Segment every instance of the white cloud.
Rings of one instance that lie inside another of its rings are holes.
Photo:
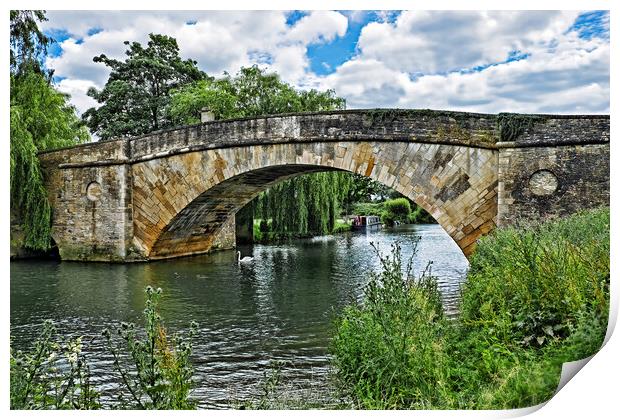
[[[347,106],[353,108],[391,107],[404,95],[409,84],[409,79],[406,74],[389,68],[383,63],[374,59],[353,59],[339,67],[336,72],[326,77],[321,82],[325,87],[334,88],[338,94],[347,98]]]
[[[369,15],[364,13],[316,11],[302,17],[291,27],[286,24],[286,13],[281,11],[225,12],[56,12],[49,12],[45,28],[65,29],[73,36],[62,43],[63,55],[47,60],[56,75],[67,78],[60,83],[60,89],[73,95],[73,101],[81,112],[95,103],[84,94],[89,86],[103,87],[109,73],[104,65],[91,62],[93,57],[101,53],[123,59],[126,39],[145,43],[150,32],[169,34],[177,39],[183,57],[197,60],[200,68],[212,75],[218,75],[225,71],[233,74],[241,67],[257,63],[279,73],[284,80],[302,88],[333,88],[339,96],[346,97],[348,108],[407,107],[463,110],[481,112],[522,112],[609,113],[609,41],[605,39],[584,40],[569,30],[579,13],[554,11],[482,12],[413,11],[367,24],[362,30],[354,57],[337,67],[327,77],[311,73],[308,46],[332,41],[346,33],[349,20],[358,22]],[[514,50],[528,55],[525,60],[504,62]],[[103,30],[89,37],[89,31],[95,27]],[[482,71],[471,71],[478,66],[484,66]]]
[[[128,47],[122,43],[128,39],[135,39],[142,36],[138,35],[131,27],[117,31],[104,31],[87,38],[83,43],[79,43],[76,39],[70,38],[60,43],[63,52],[61,56],[57,57],[48,57],[46,65],[55,70],[55,75],[70,79],[83,80],[90,80],[93,86],[102,87],[107,79],[109,74],[108,68],[102,64],[94,63],[92,58],[103,53],[114,58],[121,58]]]
[[[504,61],[512,51],[525,50],[537,45],[546,43],[562,34],[572,23],[577,16],[577,12],[544,11],[540,12],[514,12],[498,11],[490,12],[468,11],[459,12],[445,11],[410,11],[401,13],[394,23],[371,23],[362,29],[359,42],[362,57],[378,59],[390,67],[412,73],[437,73],[457,70]]]
[[[55,70],[55,74],[69,81],[80,81],[80,86],[90,81],[90,86],[102,88],[110,72],[102,63],[93,63],[92,58],[102,53],[112,58],[123,59],[126,46],[122,43],[127,40],[146,44],[149,32],[167,34],[177,39],[182,57],[195,59],[201,69],[212,75],[221,75],[225,70],[234,75],[242,66],[254,65],[256,56],[270,58],[264,66],[279,73],[285,81],[298,85],[303,84],[309,67],[306,51],[307,45],[332,41],[338,36],[345,35],[348,19],[338,12],[322,11],[312,12],[301,19],[292,27],[287,25],[285,11],[227,12],[218,11],[208,12],[66,12],[55,11],[48,14],[49,21],[42,25],[44,29],[64,29],[73,36],[60,43],[62,55],[47,59],[47,65]],[[76,100],[75,104],[80,112],[85,111],[84,104],[92,105],[92,101]],[[101,32],[88,36],[88,32],[97,27]],[[74,94],[85,96],[80,92],[73,89]],[[69,82],[64,81],[63,87],[67,88]]]
[[[573,44],[572,48],[561,48],[553,52],[542,50],[535,52],[527,59],[489,67],[479,72],[424,75],[416,79],[411,79],[406,72],[393,69],[378,60],[360,57],[343,65],[335,73],[321,80],[323,88],[332,88],[347,97],[347,105],[354,108],[375,107],[431,108],[481,112],[603,113],[609,113],[609,44],[598,40],[588,41],[578,40],[573,36],[565,42]]]
[[[329,11],[316,11],[301,18],[294,26],[287,35],[288,40],[301,42],[307,44],[319,42],[330,42],[337,36],[343,36],[347,30],[348,22],[347,18],[343,15],[337,12]]]
[[[355,58],[339,67],[334,73],[317,81],[322,88],[332,88],[347,98],[347,105],[353,108],[384,107],[431,108],[483,112],[609,113],[609,41],[597,38],[590,40],[580,39],[574,31],[568,31],[575,19],[574,13],[544,12],[515,13],[507,12],[405,12],[393,23],[370,23],[362,31],[359,42],[360,52]],[[504,63],[510,52],[515,50],[529,54],[528,58]],[[490,66],[480,71],[470,71],[474,66]]]
[[[273,54],[274,63],[271,66],[270,70],[276,71],[279,75],[284,75],[285,80],[293,81],[296,84],[305,77],[307,69],[309,65],[308,60],[306,57],[306,46],[297,44],[291,46],[281,47],[277,48]]]
[[[166,23],[176,25],[195,20],[200,19],[206,16],[218,16],[221,12],[181,11],[75,11],[50,10],[46,14],[49,20],[41,23],[41,29],[67,29],[70,33],[79,38],[85,38],[90,30],[97,28],[112,31],[124,30],[131,27],[138,27],[148,23],[149,21],[159,26],[158,22]]]
[[[351,22],[356,23],[362,23],[369,13],[373,13],[373,12],[365,10],[351,10],[349,11],[342,11],[341,13],[345,15],[349,20]]]
[[[92,86],[92,82],[88,80],[70,79],[63,79],[55,86],[62,92],[71,95],[71,103],[79,110],[85,110],[91,107],[97,106],[97,102],[92,98],[86,95],[87,90]]]

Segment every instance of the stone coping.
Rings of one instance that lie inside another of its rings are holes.
[[[193,129],[216,125],[222,125],[227,126],[242,122],[274,120],[291,117],[302,117],[350,115],[370,116],[374,113],[392,114],[401,117],[430,117],[435,118],[446,117],[460,119],[481,119],[494,120],[489,122],[496,122],[500,116],[515,116],[539,118],[550,120],[578,120],[582,119],[597,120],[610,120],[610,115],[594,114],[533,114],[505,113],[491,114],[456,111],[421,109],[401,109],[378,108],[374,109],[359,109],[313,112],[275,114],[265,116],[218,120],[190,125],[159,130],[147,134],[131,137],[102,140],[41,152],[37,155],[42,156],[60,151],[74,149],[91,148],[107,143],[122,142],[128,145],[142,139],[148,139],[158,136],[176,132],[183,132]],[[517,142],[505,142],[501,143],[497,144],[476,145],[476,147],[496,148],[500,147],[514,147],[507,144]],[[407,140],[404,135],[402,139],[383,138],[383,141],[403,141]],[[381,137],[378,135],[367,138],[366,140],[381,141]],[[321,138],[314,141],[329,141],[329,139]],[[240,146],[239,141],[229,146]],[[227,145],[221,144],[216,147],[224,147]],[[250,145],[244,141],[244,145]],[[438,141],[433,143],[442,143]],[[257,142],[252,144],[261,144]]]

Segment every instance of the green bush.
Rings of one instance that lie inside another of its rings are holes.
[[[421,207],[414,205],[413,208],[407,199],[403,197],[378,203],[368,203],[362,202],[353,204],[353,214],[360,215],[377,215],[381,216],[382,222],[391,227],[395,221],[414,224],[425,223],[436,223],[433,217]],[[407,206],[409,206],[409,212],[407,213]]]
[[[609,304],[609,208],[584,212],[562,219],[530,227],[499,229],[478,243],[462,294],[461,311],[456,319],[448,320],[440,313],[438,295],[426,280],[410,282],[401,274],[400,249],[395,249],[391,258],[382,258],[382,273],[372,275],[362,304],[349,305],[337,321],[332,350],[337,376],[344,392],[361,408],[507,409],[536,405],[551,398],[558,384],[562,363],[587,357],[599,349],[606,333]]]
[[[471,266],[464,290],[461,309],[463,323],[490,331],[504,342],[516,343],[526,346],[540,346],[547,342],[567,337],[575,326],[578,318],[585,312],[605,317],[608,309],[609,267],[609,209],[584,212],[567,218],[528,228],[514,228],[502,229],[481,240],[471,260]]]
[[[376,203],[359,202],[353,205],[353,214],[358,215],[378,215],[382,214],[384,210],[383,207],[384,202]]]
[[[262,240],[262,233],[259,228],[260,227],[255,224],[253,226],[253,242],[260,243]]]
[[[344,232],[351,231],[352,227],[351,223],[337,219],[335,223],[334,229],[332,230],[332,234],[342,233]]]
[[[394,215],[385,211],[381,214],[381,222],[386,226],[394,226],[394,225],[396,221]]]
[[[433,217],[421,207],[415,205],[415,207],[408,216],[408,223],[415,224],[437,223]]]
[[[411,274],[411,259],[403,274],[400,246],[395,244],[391,256],[384,257],[376,250],[382,264],[382,271],[372,275],[364,293],[365,300],[362,304],[348,306],[336,324],[336,331],[331,350],[342,386],[361,408],[377,409],[398,408],[427,408],[440,404],[442,394],[441,389],[445,383],[446,372],[444,368],[443,335],[445,324],[440,298],[435,279],[425,272],[418,278]]]
[[[408,217],[411,212],[411,206],[409,202],[406,198],[397,198],[395,199],[388,200],[383,203],[384,210],[381,216],[382,222],[388,226],[392,226],[397,221],[403,223],[408,223]]]
[[[385,210],[394,214],[401,217],[406,217],[411,211],[411,206],[409,202],[406,198],[397,198],[395,199],[387,200],[383,203]]]
[[[550,399],[558,384],[562,363],[587,357],[599,349],[606,333],[609,303],[609,208],[581,212],[566,218],[528,227],[500,229],[480,241],[471,260],[471,266],[463,292],[457,337],[451,352],[456,355],[459,349],[464,356],[454,360],[453,364],[467,365],[465,377],[471,391],[471,401],[479,408],[514,408],[538,404]]]

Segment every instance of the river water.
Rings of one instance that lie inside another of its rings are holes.
[[[106,401],[114,395],[118,379],[100,333],[105,328],[115,331],[121,321],[140,323],[144,302],[144,290],[147,285],[164,289],[160,311],[168,329],[173,332],[187,330],[192,319],[200,325],[194,343],[193,362],[197,387],[192,394],[201,407],[227,407],[233,402],[259,397],[262,391],[260,385],[275,360],[283,362],[282,381],[301,393],[326,386],[330,370],[328,350],[333,319],[346,304],[361,297],[370,272],[379,268],[379,261],[370,245],[371,240],[386,254],[395,240],[401,243],[403,258],[411,255],[415,238],[420,237],[413,269],[419,274],[432,260],[432,274],[436,275],[448,313],[455,309],[460,286],[469,264],[458,247],[439,225],[406,225],[371,233],[351,233],[300,240],[284,245],[258,245],[240,248],[242,255],[253,254],[253,263],[237,264],[235,251],[223,251],[209,255],[140,264],[115,264],[44,261],[19,261],[10,263],[11,290],[10,303],[12,346],[25,350],[36,337],[44,320],[52,319],[61,333],[68,337],[82,336],[94,381]]]

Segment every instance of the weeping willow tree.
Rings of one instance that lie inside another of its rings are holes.
[[[271,220],[271,231],[287,234],[324,234],[332,232],[337,217],[343,202],[347,195],[352,181],[350,174],[342,172],[325,172],[305,175],[280,183],[261,194],[257,199],[255,210],[255,215],[262,219]]]
[[[208,107],[218,119],[250,117],[282,113],[312,111],[321,111],[345,109],[345,100],[337,97],[333,90],[319,91],[315,90],[301,91],[280,80],[279,75],[254,67],[243,68],[234,76],[227,75],[220,79],[207,78],[198,82],[185,86],[173,93],[170,104],[170,116],[179,124],[192,124],[200,121],[200,110],[204,107]],[[271,228],[273,232],[295,234],[324,234],[332,231],[341,205],[347,194],[352,181],[352,175],[344,172],[325,172],[304,175],[284,181],[270,188],[237,213],[237,221],[246,220],[251,224],[254,217],[272,220]]]
[[[22,246],[35,250],[48,250],[51,243],[51,211],[37,154],[41,151],[72,145],[86,141],[89,137],[87,131],[76,116],[75,108],[68,103],[68,96],[55,90],[51,83],[51,71],[42,66],[42,57],[51,40],[40,32],[36,22],[46,19],[43,11],[11,11],[10,18],[10,182],[11,212],[21,223],[24,234]]]

